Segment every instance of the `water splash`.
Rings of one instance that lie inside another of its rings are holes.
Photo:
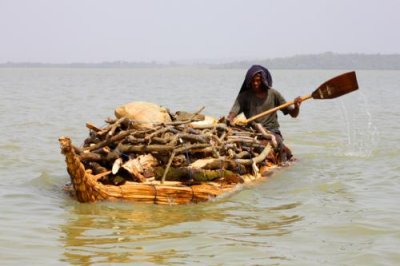
[[[339,147],[340,151],[335,154],[343,156],[368,158],[372,156],[373,152],[377,147],[379,138],[379,132],[377,128],[374,124],[367,96],[362,92],[358,92],[358,98],[350,104],[346,104],[346,100],[340,100],[340,109],[342,114],[346,136],[345,134],[346,139],[344,144]]]

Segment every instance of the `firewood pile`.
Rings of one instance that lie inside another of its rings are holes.
[[[171,119],[167,122],[148,124],[144,126],[136,120],[124,117],[114,119],[108,118],[104,127],[98,127],[90,123],[86,124],[90,134],[81,147],[74,147],[75,152],[79,157],[84,166],[104,184],[122,185],[127,181],[142,182],[161,181],[179,181],[185,184],[192,184],[202,182],[216,182],[239,183],[243,182],[241,176],[248,174],[258,174],[260,167],[276,162],[274,136],[258,126],[248,127],[241,127],[229,126],[223,118],[218,121],[206,122],[205,116],[201,114],[202,109],[195,113],[179,112],[170,115]]]

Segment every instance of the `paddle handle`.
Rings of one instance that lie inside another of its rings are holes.
[[[282,109],[286,108],[295,103],[294,102],[292,99],[292,101],[286,102],[286,103],[276,107],[263,112],[252,117],[246,120],[246,124],[255,120],[261,117],[263,117],[270,114]],[[301,97],[302,101],[304,101],[312,98],[312,97],[311,93],[310,95],[306,95]]]

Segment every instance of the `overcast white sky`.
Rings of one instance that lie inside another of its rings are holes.
[[[0,62],[46,62],[53,63],[76,62],[95,62],[121,60],[128,61],[211,60],[248,59],[257,59],[315,53],[329,51],[341,53],[400,53],[400,0],[239,0],[69,0],[0,0]]]

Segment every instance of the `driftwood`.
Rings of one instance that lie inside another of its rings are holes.
[[[265,142],[274,144],[273,136],[257,125],[253,128],[231,127],[223,123],[211,124],[203,124],[197,128],[192,127],[191,121],[202,119],[200,113],[203,108],[193,114],[183,113],[179,114],[182,120],[178,120],[162,124],[155,124],[150,128],[141,128],[128,118],[113,119],[109,118],[105,127],[101,128],[89,123],[85,125],[90,131],[90,135],[84,142],[83,147],[73,147],[75,153],[87,169],[91,170],[94,175],[104,175],[100,180],[104,180],[113,184],[120,183],[124,178],[131,181],[144,182],[148,179],[154,178],[163,183],[167,181],[191,180],[205,182],[216,180],[223,182],[241,181],[236,176],[255,172],[265,164],[271,149],[271,144],[265,146]],[[141,159],[146,157],[150,160],[146,167],[143,167]]]
[[[265,138],[263,139],[271,140],[272,145],[275,149],[276,148],[278,147],[278,143],[274,134],[270,132],[267,131],[260,123],[256,123],[254,126],[257,131],[261,133],[261,135]]]
[[[161,184],[163,184],[165,180],[171,165],[176,153],[176,150],[173,150],[171,154],[168,162],[164,172],[161,180]]]
[[[160,180],[164,178],[169,181],[191,181],[189,180],[205,182],[213,181],[220,178],[227,176],[235,175],[235,173],[231,171],[227,170],[218,170],[198,169],[187,167],[175,168],[171,167],[168,172],[166,170],[164,167],[156,167],[155,171],[156,179]],[[164,175],[165,174],[165,178]]]
[[[141,183],[145,181],[145,178],[142,173],[143,173],[143,170],[141,165],[138,159],[132,159],[134,160],[130,160],[123,165],[122,167],[130,173],[136,180],[136,181],[141,182]]]
[[[113,124],[112,124],[110,129],[107,134],[107,137],[109,137],[113,136],[116,130],[123,122],[128,120],[127,118],[123,117],[119,119]]]
[[[167,125],[176,125],[174,126],[179,125],[188,124],[194,121],[195,121],[195,119],[205,108],[204,106],[202,107],[197,111],[190,116],[187,120],[179,121],[180,120],[171,122],[164,124]]]
[[[195,114],[183,111],[177,111],[174,117],[176,121],[188,121],[186,120],[200,121],[204,120],[205,116],[201,114]]]
[[[253,124],[246,127],[227,125],[225,119],[216,120],[200,114],[204,108],[194,113],[178,112],[171,116],[171,122],[161,123],[153,123],[149,122],[144,125],[127,118],[107,118],[105,126],[99,127],[91,123],[86,124],[89,134],[80,147],[73,146],[69,137],[60,137],[59,142],[67,164],[67,170],[71,177],[71,186],[76,197],[81,202],[92,202],[102,200],[125,200],[161,204],[185,204],[204,201],[237,189],[239,183],[249,183],[266,176],[278,161],[274,141],[274,135],[257,125]]]
[[[110,138],[106,139],[101,142],[94,145],[88,147],[84,149],[90,151],[96,150],[100,148],[104,147],[112,143],[114,143],[118,141],[123,139],[129,135],[130,133],[129,131],[126,131],[122,132],[117,135]]]
[[[108,172],[108,169],[95,162],[90,162],[89,165],[90,165],[90,169],[92,169],[93,173],[93,174],[97,175],[103,173]]]
[[[101,129],[97,127],[93,124],[88,122],[87,124],[86,122],[86,127],[89,129],[93,130],[93,131],[97,132],[101,131]]]
[[[81,161],[86,162],[100,162],[106,159],[105,158],[105,157],[100,154],[96,153],[86,152],[82,153],[80,153],[79,157]]]

